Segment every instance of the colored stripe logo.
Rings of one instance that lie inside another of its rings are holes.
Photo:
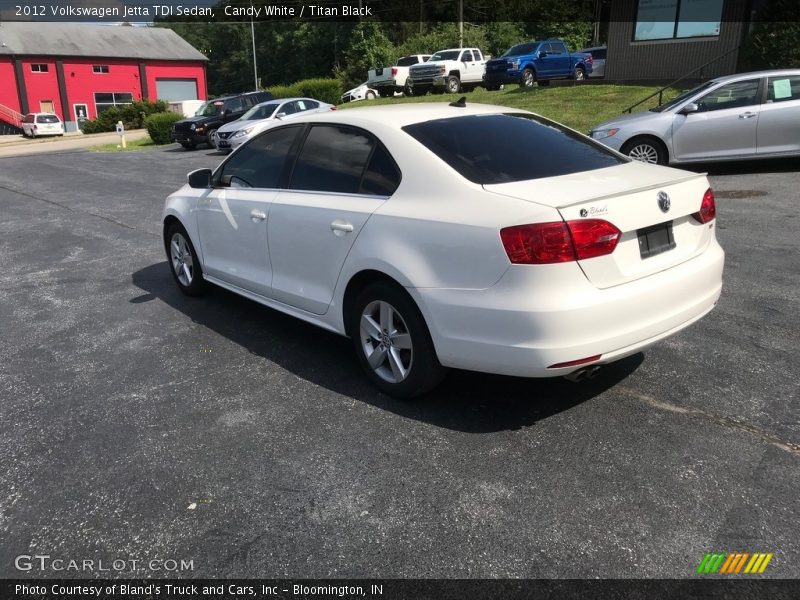
[[[774,555],[773,553],[744,553],[706,553],[703,559],[697,568],[696,574],[763,574]]]

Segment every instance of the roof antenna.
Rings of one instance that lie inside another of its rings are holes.
[[[449,103],[449,106],[453,107],[464,108],[466,107],[466,96],[462,96],[462,97],[457,100],[457,101]]]

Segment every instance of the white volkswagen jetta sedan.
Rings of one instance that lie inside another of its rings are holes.
[[[528,377],[575,375],[635,353],[697,321],[714,307],[721,292],[724,254],[715,237],[715,198],[704,175],[633,161],[572,130],[528,112],[504,107],[453,103],[382,106],[298,117],[253,139],[215,168],[191,172],[189,183],[167,198],[163,218],[164,244],[174,279],[184,294],[197,295],[208,282],[350,338],[366,374],[380,389],[396,397],[414,397],[436,386],[448,367]]]

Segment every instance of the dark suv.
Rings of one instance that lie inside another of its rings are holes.
[[[274,99],[272,94],[266,91],[261,92],[252,92],[226,96],[205,102],[192,117],[176,122],[173,127],[172,139],[188,150],[199,144],[206,143],[215,148],[215,134],[217,129],[224,124],[237,119],[254,105]]]

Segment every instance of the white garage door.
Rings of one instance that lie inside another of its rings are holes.
[[[179,80],[171,79],[156,79],[156,86],[157,98],[161,100],[171,101],[192,100],[198,99],[197,90],[197,84],[195,80],[187,80],[183,79]]]

